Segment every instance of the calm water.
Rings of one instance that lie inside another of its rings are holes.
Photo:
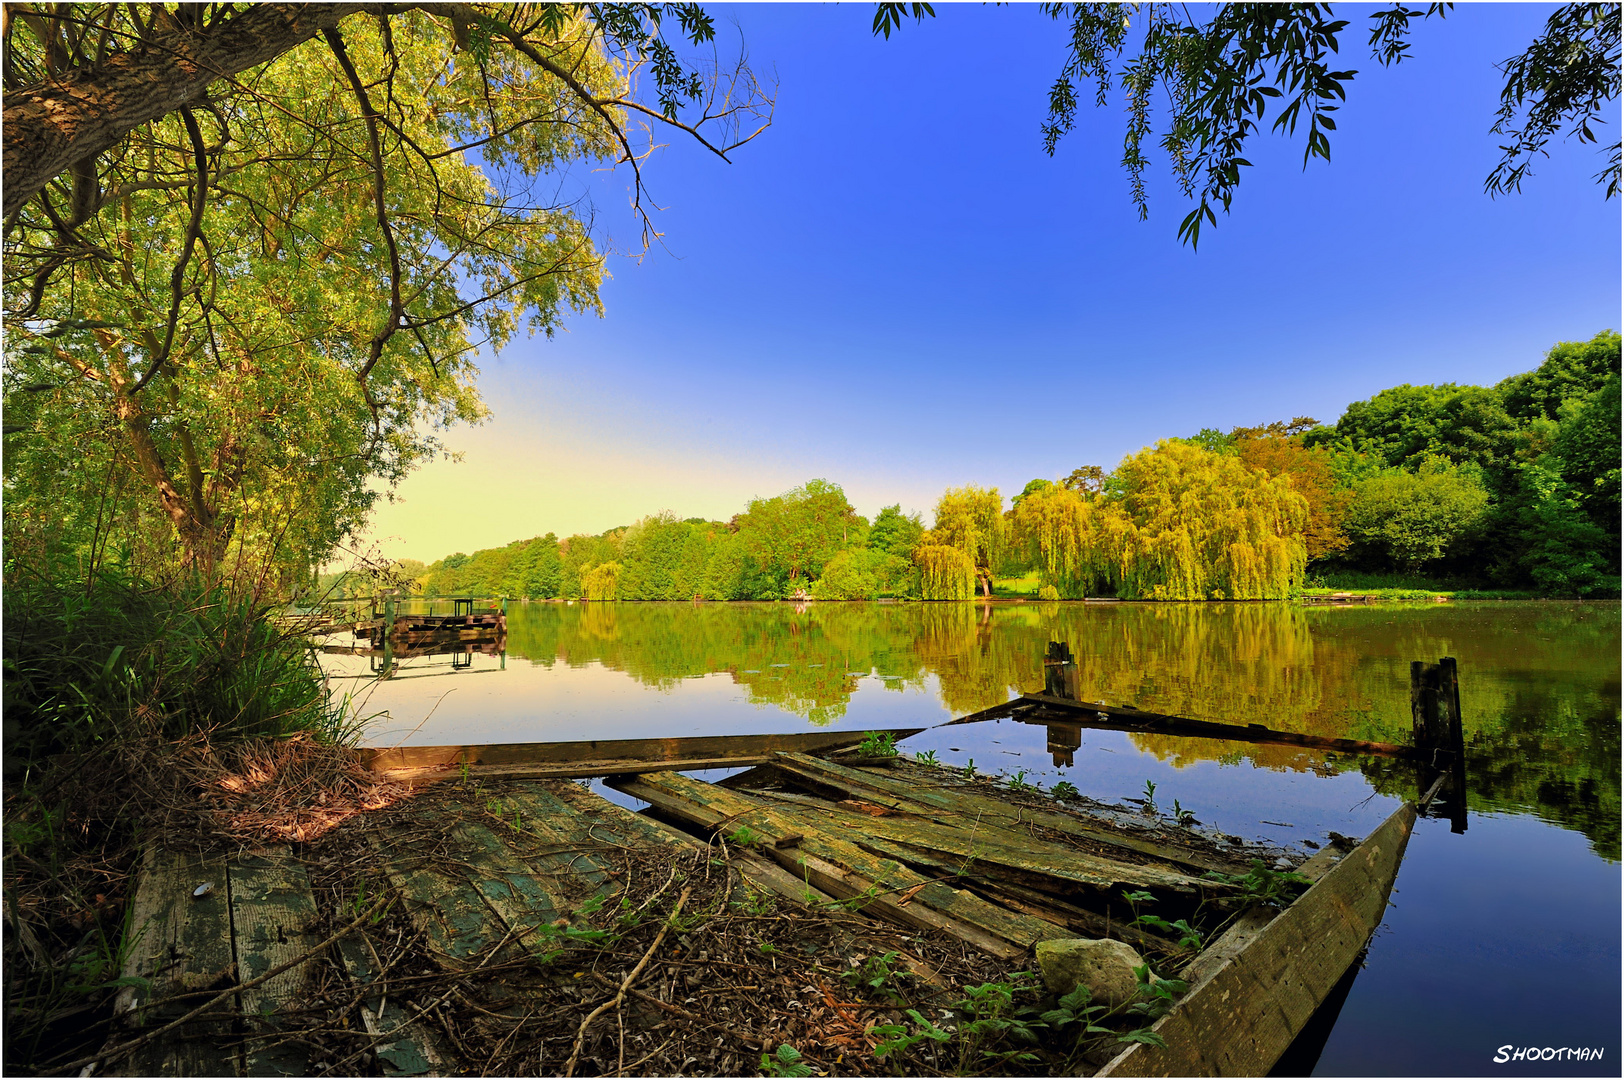
[[[1327,609],[1278,604],[820,604],[535,604],[510,607],[506,657],[475,655],[465,668],[442,656],[402,661],[395,679],[365,679],[367,660],[326,657],[328,669],[374,715],[368,740],[379,745],[507,742],[936,725],[1042,685],[1040,659],[1048,640],[1068,641],[1079,659],[1084,697],[1160,711],[1325,735],[1398,742],[1409,741],[1408,663],[1451,655],[1459,661],[1471,784],[1471,826],[1463,837],[1438,820],[1418,823],[1385,920],[1318,1062],[1315,1075],[1618,1075],[1620,1056],[1620,614],[1618,604],[1488,603]],[[1044,728],[1006,721],[926,731],[903,745],[951,764],[1050,784],[1063,777],[1094,797],[1118,801],[1155,782],[1157,803],[1192,810],[1204,827],[1290,844],[1336,831],[1362,836],[1412,793],[1409,772],[1388,762],[1209,740],[1088,732],[1070,767],[1057,767],[1046,750]],[[1601,1062],[1493,1063],[1497,1047],[1605,1047]]]

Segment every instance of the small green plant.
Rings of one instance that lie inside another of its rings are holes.
[[[909,1008],[905,1015],[914,1022],[914,1030],[910,1032],[907,1026],[902,1024],[877,1025],[869,1029],[868,1034],[881,1038],[874,1048],[875,1059],[883,1061],[890,1057],[893,1062],[911,1050],[915,1045],[928,1039],[937,1043],[947,1043],[952,1039],[952,1035],[921,1015],[918,1010]]]
[[[1176,1001],[1178,995],[1185,992],[1187,985],[1184,981],[1157,978],[1147,964],[1134,967],[1140,1000],[1129,1006],[1127,1012],[1143,1016],[1153,1021],[1166,1013]],[[1151,1041],[1142,1037],[1125,1039],[1124,1041]],[[1148,1033],[1157,1039],[1161,1037]],[[1154,1045],[1163,1045],[1158,1041]]]
[[[916,752],[914,755],[915,759],[921,764],[933,767],[938,767],[940,763],[937,759],[935,752],[932,750],[928,751]]]
[[[971,756],[968,760],[966,765],[963,770],[963,777],[968,780],[972,779],[976,776],[974,759]]]
[[[1010,982],[996,982],[963,987],[967,996],[950,1006],[964,1017],[957,1030],[960,1051],[959,1072],[987,1072],[1009,1062],[1031,1063],[1038,1060],[1036,1055],[1019,1047],[1038,1045],[1037,1029],[1046,1026],[1030,1009],[1016,1009],[1015,996],[1018,991],[1026,988],[1033,977],[1029,971],[1012,974]],[[1004,1048],[1000,1045],[1007,1042],[1016,1044],[1015,1048]]]
[[[1022,793],[1036,790],[1035,785],[1028,783],[1026,779],[1027,771],[1023,769],[1018,771],[1007,780],[1007,786],[1012,792]]]
[[[728,835],[729,842],[741,847],[749,847],[755,845],[761,839],[758,833],[746,826],[741,826]]]
[[[1260,859],[1254,859],[1249,870],[1243,875],[1229,875],[1211,871],[1202,876],[1208,879],[1235,886],[1240,890],[1237,899],[1241,905],[1260,904],[1273,907],[1283,907],[1291,903],[1302,890],[1312,883],[1307,878],[1294,872],[1273,870]]]
[[[1178,935],[1178,943],[1180,948],[1198,952],[1202,947],[1203,937],[1200,931],[1190,926],[1187,920],[1182,918],[1171,923],[1158,916],[1146,914],[1138,916],[1133,920],[1134,924],[1147,926],[1169,935]]]
[[[805,1077],[811,1075],[811,1068],[804,1063],[801,1053],[790,1044],[781,1044],[773,1055],[762,1053],[760,1067],[763,1074],[778,1077]]]
[[[864,740],[858,745],[858,752],[861,756],[876,757],[894,757],[898,756],[894,735],[888,732],[872,732],[865,732]]]
[[[1068,781],[1062,780],[1053,785],[1049,792],[1056,800],[1075,800],[1080,798],[1080,791]]]
[[[769,942],[761,942],[758,946],[758,951],[765,955],[774,955],[779,952],[775,945]]]
[[[893,951],[879,956],[873,956],[841,973],[840,979],[854,990],[872,996],[881,997],[895,1004],[904,1004],[907,999],[896,990],[895,981],[907,976],[907,972],[899,971],[892,966],[901,954]]]
[[[1154,816],[1159,812],[1155,802],[1154,795],[1157,786],[1154,782],[1147,779],[1145,784],[1143,804],[1144,812],[1148,815]]]
[[[1188,828],[1198,823],[1193,813],[1183,808],[1176,797],[1173,803],[1173,814],[1175,822],[1179,827]]]

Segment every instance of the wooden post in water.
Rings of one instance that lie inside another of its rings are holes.
[[[386,677],[392,673],[393,663],[393,649],[395,633],[396,599],[392,592],[385,595],[383,618],[383,663],[382,674]]]
[[[1045,694],[1070,700],[1079,700],[1080,679],[1069,644],[1062,642],[1050,642],[1044,662]]]
[[[1416,660],[1411,666],[1412,731],[1415,747],[1427,753],[1418,766],[1418,785],[1421,792],[1427,791],[1442,772],[1448,775],[1447,789],[1452,832],[1466,832],[1466,781],[1464,740],[1460,703],[1457,665],[1454,658],[1444,657],[1435,665]]]

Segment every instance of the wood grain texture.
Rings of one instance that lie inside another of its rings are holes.
[[[229,862],[231,916],[234,951],[239,977],[244,983],[301,955],[320,942],[314,931],[316,906],[306,869],[284,845],[234,856]],[[260,985],[241,992],[239,999],[246,1026],[251,1034],[270,1034],[282,1029],[277,1014],[285,1008],[299,1008],[312,963],[307,961]],[[309,1073],[308,1050],[302,1043],[259,1039],[248,1042],[244,1067],[248,1076],[301,1076]]]
[[[1167,1043],[1163,1048],[1137,1044],[1113,1059],[1098,1076],[1265,1076],[1367,943],[1381,919],[1416,817],[1414,807],[1407,803],[1288,908],[1220,962],[1205,968],[1178,1004],[1152,1027]]]

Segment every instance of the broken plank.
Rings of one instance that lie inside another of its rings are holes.
[[[1318,882],[1258,932],[1254,938],[1214,967],[1206,968],[1175,1007],[1151,1028],[1163,1038],[1165,1046],[1135,1045],[1113,1059],[1098,1075],[1162,1076],[1266,1075],[1367,943],[1381,919],[1416,817],[1413,805],[1405,804],[1353,851],[1339,861]]]
[[[464,766],[553,767],[555,776],[593,776],[650,771],[664,764],[679,761],[717,762],[721,764],[687,765],[683,768],[703,768],[756,763],[776,751],[828,750],[862,743],[867,733],[846,731],[727,736],[713,736],[451,746],[373,748],[362,751],[368,766],[394,778],[460,769]],[[923,728],[886,729],[897,741],[919,732]],[[586,762],[595,771],[570,773],[571,768],[579,769]]]
[[[314,929],[317,911],[307,872],[288,847],[282,845],[234,856],[229,863],[231,916],[234,953],[240,980],[250,982],[273,968],[302,956],[320,940]],[[241,991],[240,998],[245,1024],[251,1035],[268,1037],[249,1039],[245,1055],[245,1074],[252,1076],[304,1076],[310,1072],[308,1046],[291,1040],[279,1042],[273,1036],[284,1028],[277,1015],[286,1008],[298,1008],[303,1002],[303,991],[310,974],[312,961],[308,959],[265,983]]]
[[[559,890],[546,888],[543,877],[538,875],[489,829],[478,823],[460,820],[448,833],[466,859],[463,869],[470,883],[531,953],[546,956],[555,951],[558,937],[551,925],[570,909],[568,898]]]
[[[944,821],[967,817],[981,820],[1024,835],[1021,825],[1036,825],[1087,840],[1200,871],[1234,872],[1236,867],[1185,847],[1127,836],[1088,827],[1083,821],[1063,813],[1036,809],[1006,802],[959,786],[939,787],[869,770],[854,769],[802,754],[787,753],[778,755],[772,764],[785,771],[863,797],[866,790],[890,798],[894,807],[917,813],[931,811],[956,815],[954,819],[936,818]]]
[[[772,848],[766,853],[793,874],[803,875],[812,885],[841,899],[862,901],[860,909],[910,925],[936,927],[1004,959],[1021,955],[1037,941],[1066,934],[1053,924],[1003,910],[960,890],[920,877],[894,861],[879,859],[847,840],[826,833],[746,796],[669,772],[636,777],[611,779],[611,786],[697,824],[734,830],[744,825],[771,842],[800,832],[804,836],[796,848]],[[899,903],[899,897],[919,885],[910,904]]]
[[[133,907],[131,943],[120,975],[142,982],[122,987],[114,1008],[130,1026],[159,1026],[184,1016],[198,1000],[166,1001],[178,995],[228,988],[237,980],[232,950],[229,873],[224,857],[162,850],[154,846],[146,851]],[[140,1047],[114,1069],[120,1074],[186,1076],[241,1075],[241,1055],[223,1047],[231,1025],[219,1019],[193,1020],[163,1038]],[[200,897],[195,891],[204,884],[211,887]]]

